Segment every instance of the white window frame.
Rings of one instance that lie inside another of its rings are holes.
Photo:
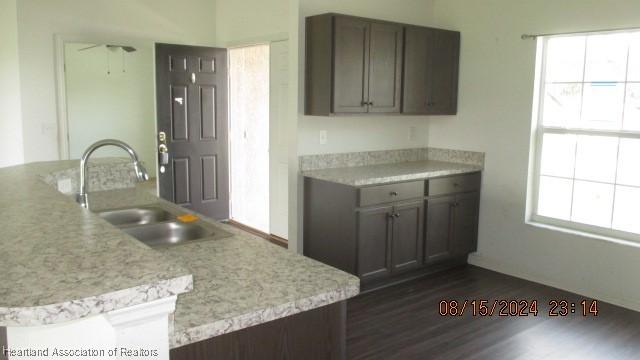
[[[532,150],[530,159],[529,184],[527,200],[527,213],[526,222],[533,225],[538,225],[555,230],[594,238],[617,241],[629,241],[640,244],[640,234],[633,233],[619,230],[538,215],[539,184],[541,176],[541,162],[543,142],[544,133],[607,136],[616,137],[620,139],[627,138],[640,139],[640,131],[595,130],[580,128],[543,126],[543,113],[545,96],[547,45],[550,38],[576,36],[587,36],[603,34],[626,33],[638,32],[638,29],[589,32],[561,35],[542,36],[537,39],[537,55],[532,118],[533,125],[532,134]],[[627,81],[626,77],[624,83],[625,89],[624,97],[626,101]],[[614,194],[612,208],[612,217],[615,204],[615,191]],[[582,100],[584,95],[584,85],[581,91]],[[586,63],[582,70],[586,72]],[[628,58],[627,61],[627,73],[628,77]],[[589,83],[584,81],[583,74],[583,84]],[[623,109],[625,104],[623,100]]]

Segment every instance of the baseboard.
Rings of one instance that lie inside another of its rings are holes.
[[[634,302],[627,299],[622,299],[603,293],[596,289],[590,288],[580,288],[576,287],[571,284],[565,284],[536,273],[526,271],[526,269],[481,255],[477,253],[471,253],[468,258],[468,263],[475,266],[523,279],[581,295],[590,298],[595,299],[632,310],[640,312],[640,302]]]
[[[288,248],[288,241],[285,239],[275,235],[266,233],[246,225],[230,219],[225,221],[228,224],[262,238],[282,247]]]

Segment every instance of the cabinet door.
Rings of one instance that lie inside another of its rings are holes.
[[[402,109],[403,113],[414,114],[423,114],[427,113],[427,83],[428,73],[427,44],[433,36],[434,31],[426,28],[409,26],[405,28],[404,41],[404,54],[403,93]]]
[[[457,32],[442,30],[432,30],[428,38],[427,44],[428,64],[427,93],[427,114],[455,114],[457,110],[458,78],[460,34]]]
[[[477,250],[477,236],[479,209],[479,193],[475,192],[457,195],[455,202],[454,228],[453,233],[454,233],[453,250],[454,255],[464,255]]]
[[[380,207],[369,209],[361,210],[358,215],[358,274],[363,281],[365,280],[383,277],[389,275],[391,269],[390,248],[392,232],[391,221],[392,207]]]
[[[438,198],[427,200],[426,221],[425,253],[424,262],[428,264],[437,262],[448,259],[453,255],[452,251],[453,243],[453,217],[455,200],[455,196],[447,196]]]
[[[368,111],[375,113],[399,113],[401,109],[401,72],[402,68],[403,44],[402,40],[403,28],[401,25],[375,23],[371,23],[370,34],[369,79],[368,101],[369,107]]]
[[[394,207],[392,251],[392,271],[396,272],[408,270],[418,267],[422,265],[423,230],[424,214],[424,203],[421,199],[420,201],[401,205]]]
[[[347,17],[335,17],[334,39],[335,43],[334,52],[333,99],[333,113],[362,113],[367,112],[369,63],[369,22]]]

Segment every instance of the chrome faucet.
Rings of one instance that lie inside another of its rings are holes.
[[[149,179],[147,171],[140,162],[137,154],[131,146],[119,140],[111,139],[105,139],[96,142],[88,147],[83,154],[80,161],[80,190],[76,197],[76,201],[84,208],[89,208],[87,183],[88,159],[95,150],[104,146],[110,145],[122,148],[129,154],[133,162],[133,164],[138,181],[144,181]]]

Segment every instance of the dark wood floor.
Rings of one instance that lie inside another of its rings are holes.
[[[347,346],[349,360],[361,359],[493,359],[640,359],[640,313],[604,303],[598,303],[598,315],[585,317],[578,311],[565,317],[549,317],[548,312],[550,299],[564,300],[579,303],[584,297],[553,288],[471,266],[467,266],[359,296],[348,301]],[[510,300],[517,299],[538,300],[539,316],[519,317],[473,317],[467,308],[464,316],[444,317],[439,314],[439,302],[444,299],[464,301],[465,299]]]

